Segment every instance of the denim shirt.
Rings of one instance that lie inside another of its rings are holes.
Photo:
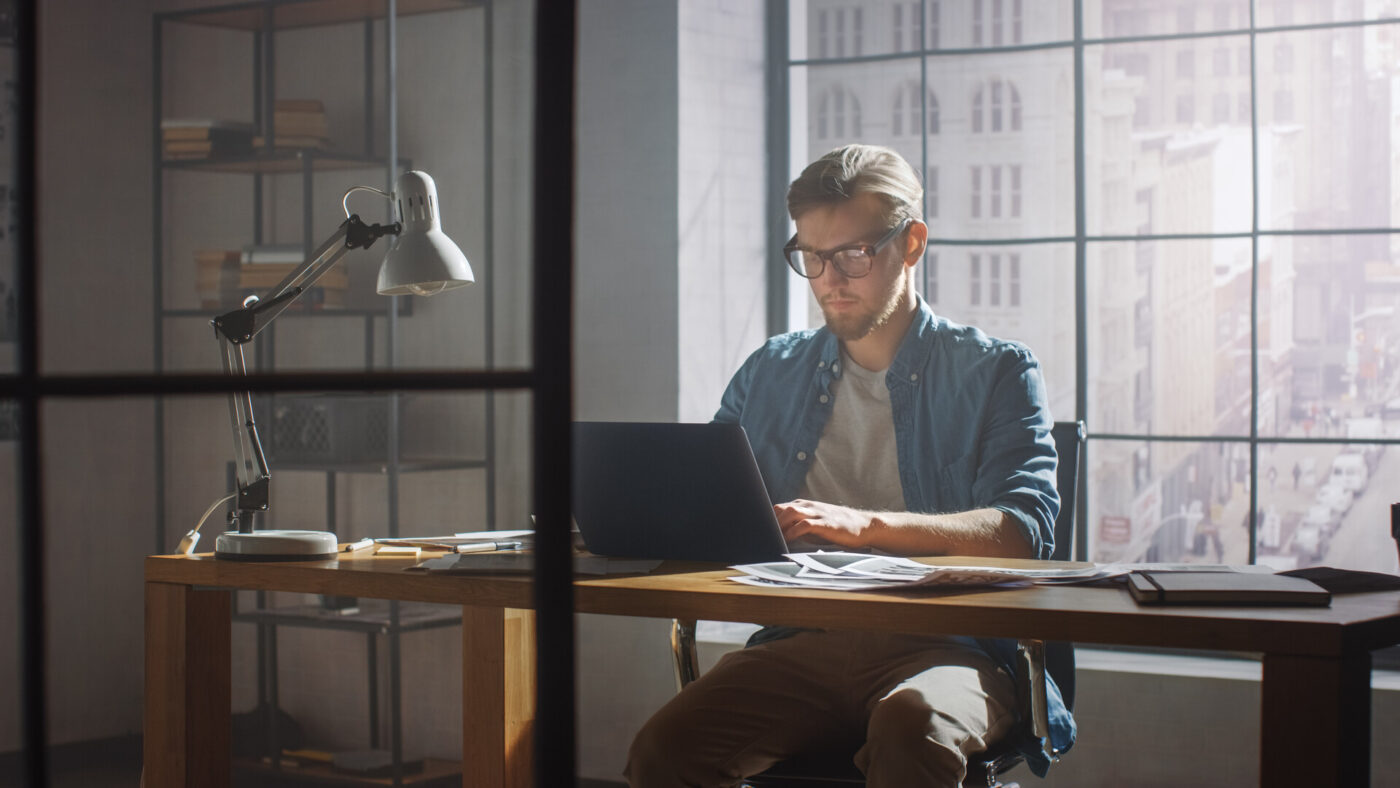
[[[1046,392],[1038,361],[1023,344],[987,337],[982,331],[937,317],[920,297],[916,317],[886,375],[895,427],[897,459],[906,508],[918,513],[953,513],[982,508],[999,509],[1014,518],[1033,555],[1048,559],[1053,549],[1053,524],[1061,503],[1055,488],[1056,462]],[[772,501],[781,503],[797,497],[832,409],[831,386],[842,373],[839,340],[826,328],[774,336],[749,357],[730,382],[714,420],[739,424],[745,429]],[[1067,751],[1075,737],[1075,725],[1055,685],[1047,676],[1051,740],[1056,751]],[[1043,777],[1050,764],[1040,741],[1026,733],[1018,744],[1033,772]],[[1014,640],[978,639],[979,644],[1013,674]]]

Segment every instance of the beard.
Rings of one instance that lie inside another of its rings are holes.
[[[824,298],[820,304],[827,327],[840,339],[848,342],[860,340],[868,336],[877,329],[887,324],[898,309],[904,295],[905,276],[898,276],[892,281],[889,289],[883,293],[879,302],[867,308],[859,308],[842,313],[835,314],[828,310],[826,303],[827,298],[850,298],[850,294],[838,291]]]

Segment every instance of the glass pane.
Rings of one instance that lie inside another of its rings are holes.
[[[790,56],[795,60],[845,58],[927,50],[1001,47],[1069,40],[1072,35],[1073,17],[1071,0],[860,0],[792,0],[789,4],[789,19],[791,27]]]
[[[925,180],[938,199],[929,199],[931,232],[934,237],[985,239],[1053,237],[1072,235],[1074,227],[1072,52],[1066,49],[929,59],[930,97],[937,97],[937,124],[930,123]]]
[[[1086,48],[1086,69],[1094,80],[1085,95],[1087,167],[1086,222],[1089,235],[1248,232],[1252,227],[1251,135],[1249,105],[1248,36],[1222,37],[1116,44]]]
[[[289,394],[254,398],[254,412],[272,476],[269,513],[257,517],[259,527],[294,528],[314,527],[335,531],[342,540],[433,530],[478,530],[528,521],[527,502],[498,495],[493,504],[486,492],[487,462],[495,450],[496,478],[507,478],[503,464],[520,446],[529,415],[514,404],[521,396],[479,393],[448,394],[408,392],[396,396],[397,417],[388,394]],[[225,397],[170,397],[163,403],[165,510],[168,525],[161,549],[170,551],[210,504],[235,490],[236,450]],[[396,428],[399,442],[399,511],[389,509],[388,479],[390,430]],[[206,525],[201,550],[211,549],[229,506],[221,504]],[[487,408],[493,412],[498,445],[488,449]]]
[[[15,73],[13,14],[9,13],[0,22],[0,102],[0,374],[14,373],[19,369],[15,345],[18,341],[18,308],[16,288],[16,236],[20,195],[14,191],[16,126],[18,122]]]
[[[1389,508],[1400,472],[1400,449],[1382,444],[1260,444],[1261,507],[1258,535],[1258,561],[1281,569],[1313,565],[1395,573],[1398,566],[1396,544],[1390,533]]]
[[[1024,342],[1040,360],[1050,396],[1051,412],[1059,419],[1072,418],[1075,406],[1074,251],[1070,243],[1008,246],[931,246],[925,256],[923,276],[915,275],[924,295],[935,312],[954,321],[978,327],[991,336]]]
[[[263,128],[254,128],[255,33],[176,21],[161,24],[158,88],[163,128],[131,123],[108,130],[108,149],[145,151],[160,143],[161,158],[119,157],[95,180],[70,161],[49,173],[54,204],[101,204],[91,226],[117,254],[95,252],[90,233],[73,232],[59,221],[44,224],[45,300],[64,307],[47,315],[44,370],[57,373],[158,371],[164,359],[158,348],[188,341],[167,318],[188,318],[192,326],[239,307],[249,293],[265,297],[314,250],[333,238],[345,217],[341,199],[352,186],[391,190],[384,96],[395,97],[399,164],[426,170],[436,182],[434,207],[443,231],[465,254],[477,284],[430,297],[399,297],[401,319],[389,338],[389,298],[376,294],[379,267],[394,238],[346,254],[293,301],[269,329],[280,342],[266,369],[365,369],[367,349],[376,344],[373,367],[387,366],[393,348],[397,367],[455,368],[487,366],[493,327],[513,330],[527,315],[529,265],[493,266],[494,254],[528,262],[531,100],[529,89],[486,90],[487,80],[516,88],[528,82],[530,32],[514,24],[496,25],[491,47],[484,46],[489,13],[479,5],[449,12],[406,16],[398,21],[399,41],[453,41],[453,46],[399,46],[395,86],[386,90],[382,67],[365,71],[364,63],[383,63],[384,23],[324,25],[278,32],[275,80],[278,101],[269,124],[277,132],[271,148]],[[393,201],[368,191],[350,194],[347,209],[373,224],[394,216]],[[127,109],[125,96],[93,89],[72,107],[113,116]],[[457,76],[458,89],[443,92],[437,75]],[[206,324],[197,339],[214,353],[215,343]],[[491,314],[513,316],[496,327],[485,325]],[[519,302],[493,312],[493,298]],[[81,62],[60,56],[54,63]]]
[[[1269,175],[1279,208],[1259,214],[1262,229],[1387,227],[1396,223],[1393,201],[1376,195],[1390,195],[1393,166],[1390,75],[1395,71],[1391,43],[1378,41],[1369,28],[1351,28],[1258,35],[1256,53],[1258,78],[1256,100],[1262,146],[1267,138],[1274,149],[1268,167],[1261,156],[1260,176]],[[1386,25],[1383,31],[1394,34],[1396,28]]]
[[[1090,422],[1098,432],[1161,435],[1245,435],[1249,434],[1251,325],[1250,320],[1250,244],[1248,239],[1096,243],[1087,248],[1089,405]]]
[[[137,784],[140,774],[139,743],[133,738],[112,738],[118,732],[138,732],[142,724],[144,590],[142,580],[142,558],[156,550],[158,505],[152,451],[154,444],[153,402],[147,397],[98,400],[59,399],[41,403],[40,415],[43,499],[43,538],[46,557],[44,607],[46,634],[47,711],[49,728],[74,742],[106,740],[114,746],[85,752],[77,758],[50,758],[49,767],[57,785],[93,783],[93,771],[112,775],[110,784]],[[12,518],[10,498],[0,519]]]
[[[9,753],[22,750],[24,741],[21,716],[22,661],[20,580],[19,575],[19,505],[18,446],[15,440],[13,419],[14,401],[0,399],[0,500],[0,544],[0,570],[0,680],[13,689],[0,696],[0,750]]]
[[[1087,4],[1084,23],[1086,39],[1184,34],[1241,29],[1247,29],[1249,24],[1249,0],[1155,0],[1149,3],[1109,1],[1096,4]]]
[[[1392,5],[1378,2],[1317,2],[1313,0],[1256,0],[1258,25],[1265,27],[1270,26],[1300,25],[1361,20],[1395,18],[1397,9]]]
[[[923,132],[925,96],[921,94],[919,59],[909,59],[816,66],[806,69],[807,111],[805,118],[807,146],[813,159],[838,146],[855,142],[885,145],[895,148],[917,169],[922,158],[920,136]],[[793,124],[803,124],[804,118],[794,113]]]
[[[1391,236],[1341,235],[1261,238],[1261,363],[1260,432],[1271,436],[1364,438],[1379,434],[1400,436],[1400,392],[1396,388],[1400,366],[1400,315],[1396,312],[1400,273],[1396,242]]]
[[[1088,446],[1089,558],[1095,561],[1148,561],[1247,564],[1250,538],[1248,511],[1250,474],[1248,444],[1098,440]]]

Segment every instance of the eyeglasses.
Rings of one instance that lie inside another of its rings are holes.
[[[810,279],[818,279],[824,272],[828,261],[846,278],[860,278],[870,274],[876,255],[912,223],[912,219],[906,218],[888,231],[879,239],[872,244],[862,243],[848,245],[825,251],[810,250],[798,246],[795,234],[783,248],[783,254],[789,266],[800,276]]]

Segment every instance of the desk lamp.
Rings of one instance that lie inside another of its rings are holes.
[[[211,320],[221,348],[223,370],[230,375],[247,376],[243,348],[350,250],[369,247],[384,234],[397,236],[378,271],[377,292],[382,295],[432,295],[473,283],[474,276],[465,255],[441,230],[436,188],[432,177],[421,171],[407,171],[398,178],[392,195],[367,186],[355,186],[344,193],[341,204],[347,217],[335,233],[263,298],[248,296],[241,307]],[[268,511],[270,473],[254,420],[251,392],[230,392],[228,400],[238,476],[234,507],[228,514],[229,530],[216,538],[215,556],[222,559],[260,561],[320,560],[336,557],[337,537],[329,531],[254,529],[254,514]],[[395,203],[398,221],[388,225],[366,224],[348,210],[348,196],[355,191],[371,191]],[[191,553],[203,520],[182,541],[179,552]]]

